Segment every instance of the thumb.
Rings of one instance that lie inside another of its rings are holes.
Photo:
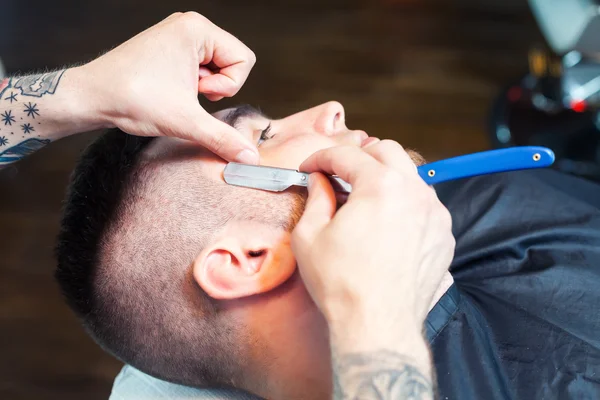
[[[220,73],[209,75],[201,78],[198,85],[198,91],[206,96],[213,95],[224,97],[232,97],[241,89],[241,85],[225,75]]]
[[[207,84],[207,80],[216,74],[208,68],[200,65],[199,72],[199,77],[198,92],[203,94],[210,101],[216,102],[226,97],[215,90],[210,89],[211,83]]]
[[[208,114],[199,104],[197,108],[187,120],[192,122],[182,126],[181,132],[175,134],[181,138],[195,141],[227,161],[236,162],[247,164],[258,164],[260,158],[257,148],[237,130],[229,125]]]
[[[321,231],[323,231],[330,222],[336,211],[336,198],[335,193],[328,179],[321,173],[312,173],[309,178],[309,193],[304,212],[293,233],[292,237],[292,241],[304,246],[310,246],[314,241]]]

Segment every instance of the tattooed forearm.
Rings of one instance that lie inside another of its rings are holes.
[[[348,354],[334,357],[334,399],[339,400],[427,400],[435,398],[431,378],[421,373],[415,362],[409,358],[393,352],[384,350],[372,353]]]
[[[21,94],[25,96],[41,97],[46,94],[52,95],[54,94],[62,76],[65,70],[61,70],[42,74],[32,75],[16,78],[14,84],[14,89],[19,89]]]
[[[38,139],[36,138],[24,140],[11,147],[7,146],[10,144],[6,137],[0,136],[0,167],[7,164],[17,161],[29,155],[42,148],[51,142],[49,139]],[[2,150],[3,147],[8,147],[6,150]]]
[[[59,126],[56,122],[56,113],[52,115],[54,107],[52,96],[55,94],[65,70],[61,70],[35,75],[0,79],[0,167],[17,161],[29,155],[45,146],[51,142],[50,134],[55,134]],[[60,99],[64,108],[65,98]]]

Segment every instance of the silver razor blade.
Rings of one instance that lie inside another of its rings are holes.
[[[281,192],[293,186],[299,186],[308,187],[308,182],[309,174],[295,170],[235,163],[227,163],[224,172],[224,178],[225,182],[231,185],[258,189],[276,192]],[[349,194],[352,189],[351,185],[343,180],[336,176],[328,176],[334,190],[339,193]]]

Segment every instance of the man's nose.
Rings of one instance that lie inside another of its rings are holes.
[[[329,136],[346,130],[345,121],[345,114],[344,107],[338,102],[332,101],[317,107],[315,111],[317,113],[315,121],[315,128],[318,133]]]

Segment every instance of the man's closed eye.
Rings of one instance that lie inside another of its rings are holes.
[[[270,135],[271,125],[270,123],[266,128],[262,131],[258,141],[257,146],[259,146],[267,140],[268,140],[274,137],[275,135],[276,134]]]

